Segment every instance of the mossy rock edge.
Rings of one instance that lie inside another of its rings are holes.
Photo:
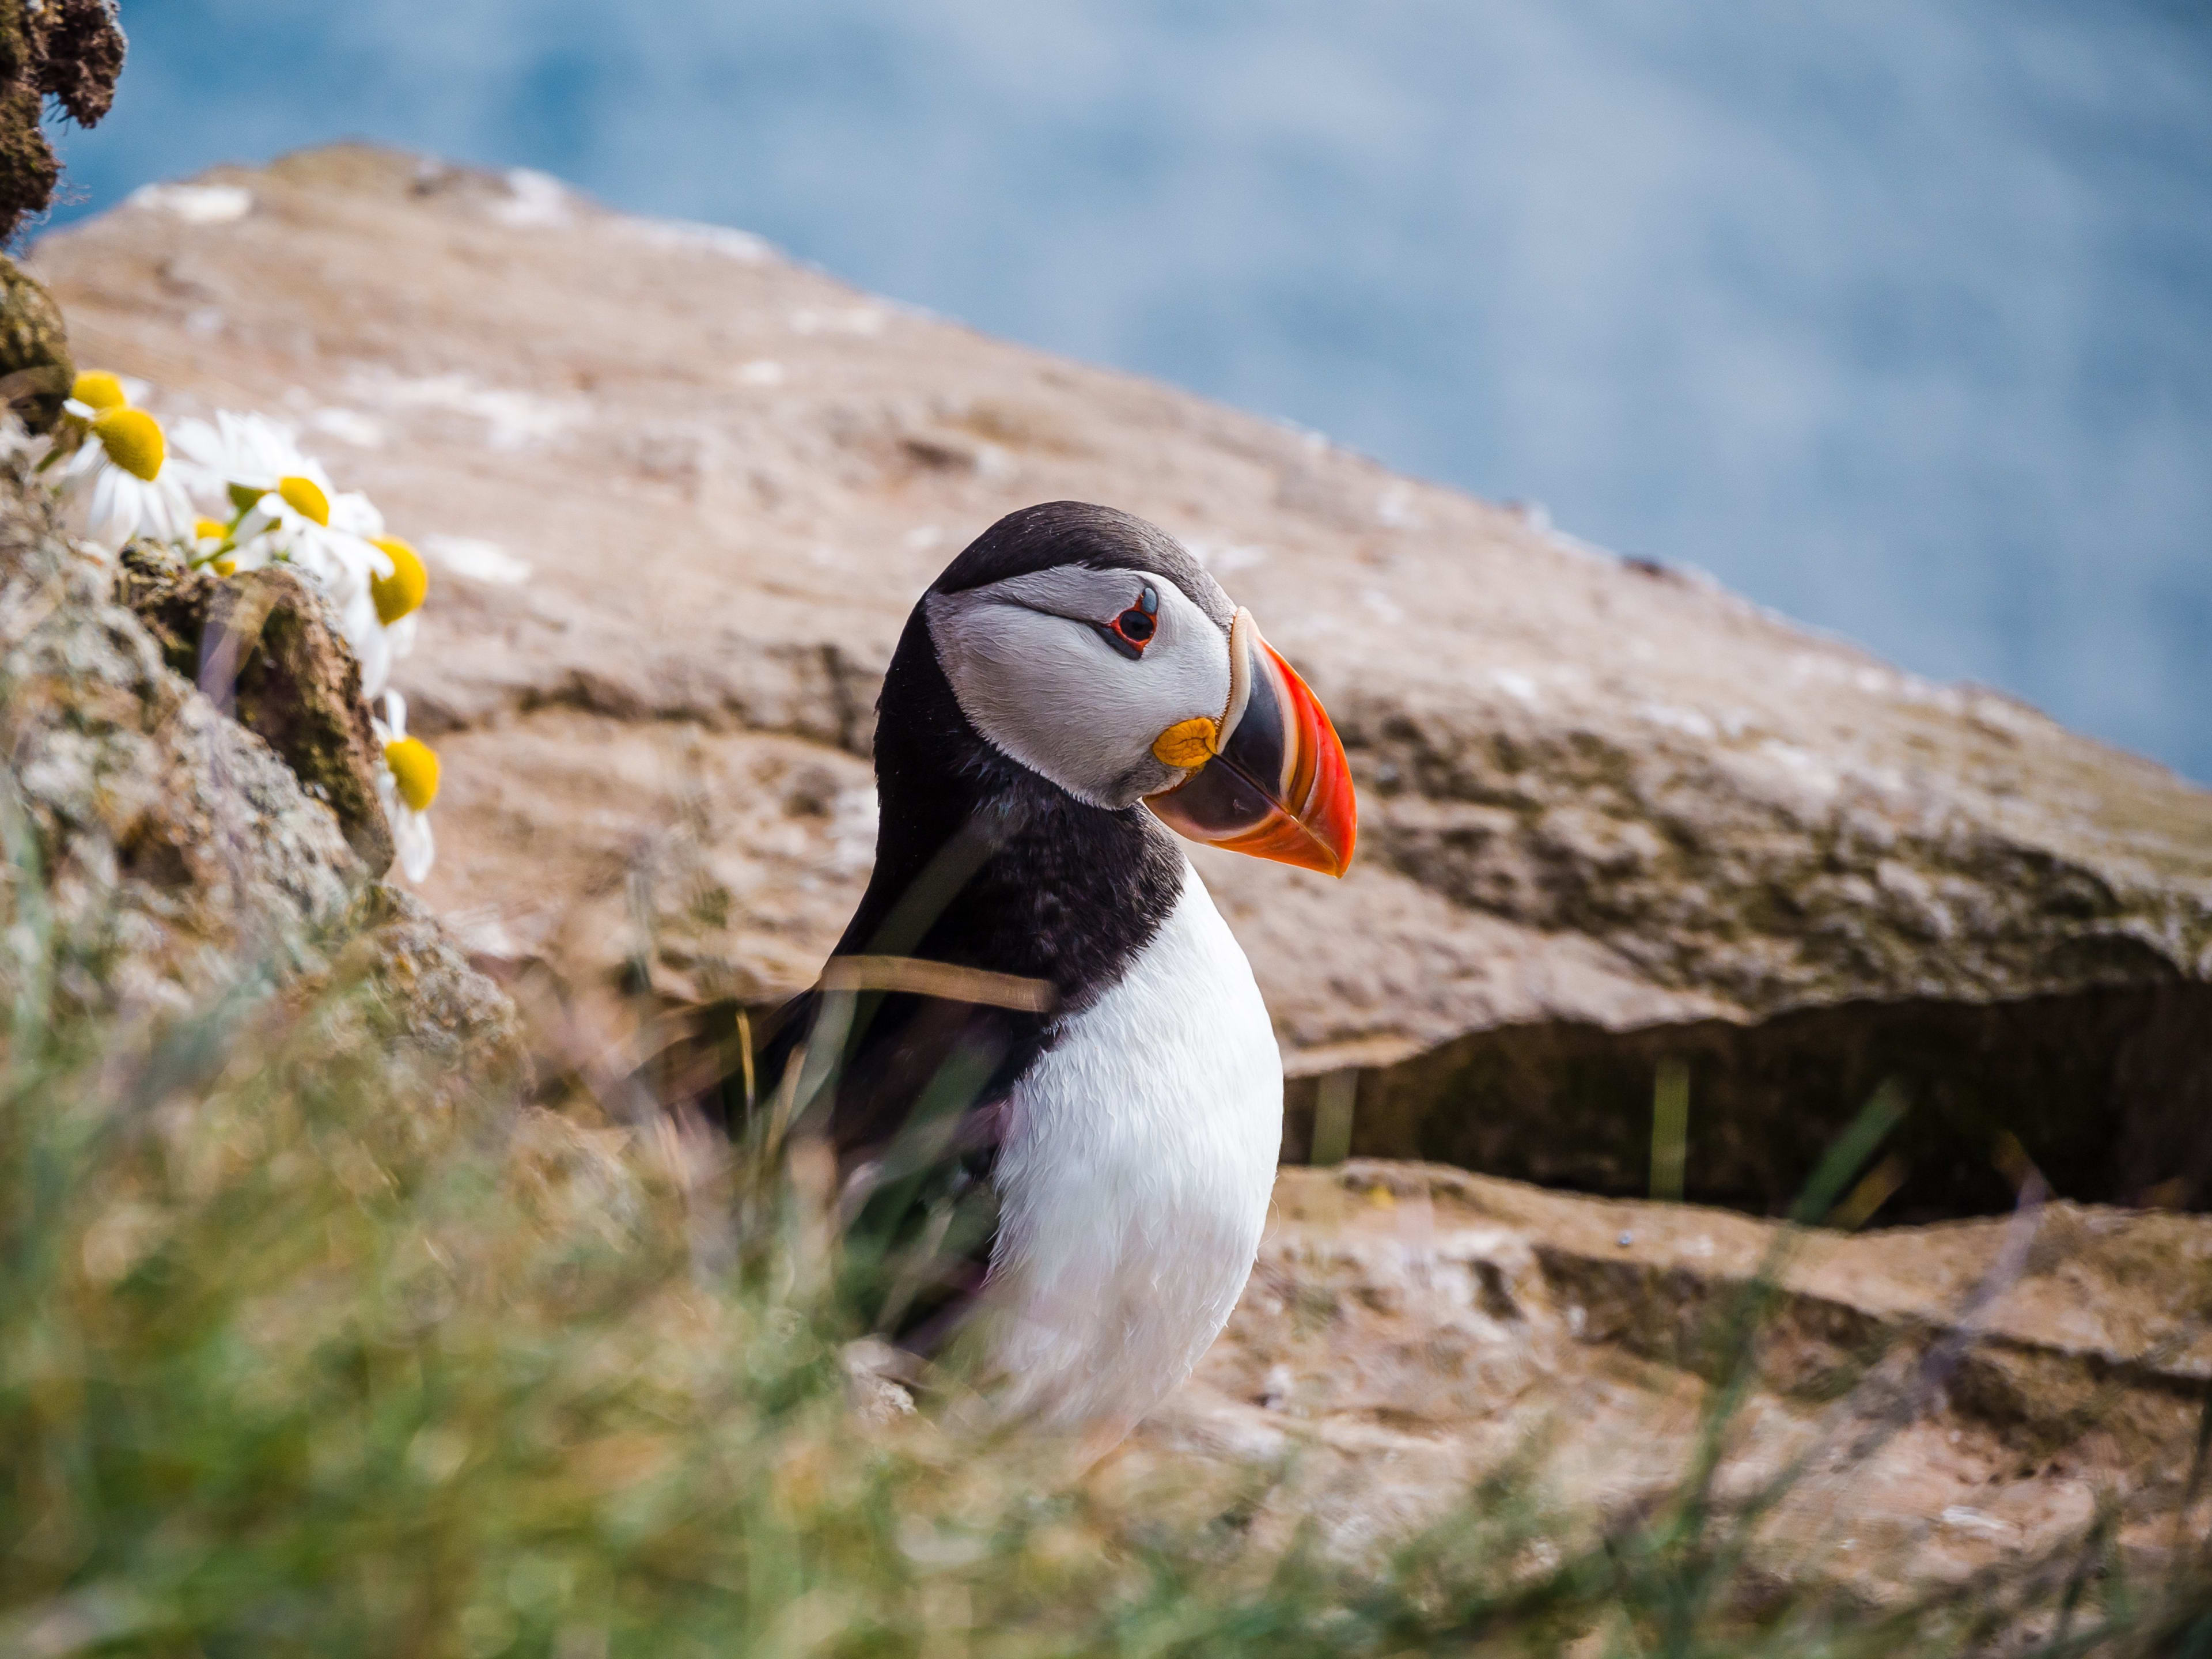
[[[136,547],[125,555],[118,580],[118,599],[135,611],[155,637],[170,669],[195,682],[274,750],[290,767],[306,793],[331,808],[349,845],[373,875],[382,875],[393,862],[393,842],[375,787],[378,750],[357,663],[325,615],[321,600],[296,574],[274,567],[227,578],[186,569],[172,556]]]

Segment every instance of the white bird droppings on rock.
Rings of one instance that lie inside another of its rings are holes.
[[[1185,548],[1200,565],[1217,575],[1223,575],[1258,566],[1265,562],[1267,556],[1267,550],[1259,544],[1221,543],[1200,539],[1185,539]]]
[[[622,233],[632,240],[652,246],[700,252],[744,264],[762,264],[776,257],[774,246],[757,234],[737,228],[699,222],[647,218],[623,218],[617,221]]]
[[[1644,703],[1637,706],[1636,713],[1648,722],[1709,742],[1717,737],[1718,732],[1714,721],[1699,711],[1657,703]]]
[[[1403,607],[1381,589],[1370,586],[1363,589],[1359,597],[1366,608],[1385,623],[1395,625],[1404,623],[1407,618]]]
[[[1521,702],[1534,707],[1539,700],[1539,690],[1534,681],[1530,676],[1515,670],[1498,669],[1492,672],[1490,678],[1496,686]]]
[[[144,185],[126,198],[126,205],[163,211],[193,225],[211,225],[232,222],[245,217],[252,209],[254,199],[252,191],[240,185],[168,184]]]
[[[875,789],[871,784],[842,790],[833,802],[830,829],[832,866],[839,875],[850,875],[869,870],[873,863],[880,806]]]
[[[1376,510],[1376,521],[1388,529],[1416,530],[1425,527],[1425,520],[1413,507],[1412,489],[1405,483],[1394,482],[1382,489],[1378,497]]]
[[[513,228],[560,228],[572,223],[574,216],[569,192],[561,181],[549,174],[526,168],[514,168],[504,175],[509,195],[489,204],[491,216],[501,222]]]
[[[802,308],[791,313],[788,321],[793,332],[803,336],[841,334],[871,338],[881,334],[886,319],[884,310],[875,306],[836,308]]]
[[[386,439],[383,423],[359,411],[340,407],[327,407],[314,410],[307,418],[310,428],[356,447],[372,449],[382,447]]]
[[[2016,1529],[2005,1522],[1972,1507],[1962,1505],[1948,1506],[1941,1512],[1940,1520],[1945,1527],[1992,1538],[2010,1535]]]
[[[490,541],[459,536],[434,535],[424,538],[422,550],[445,570],[464,578],[489,584],[507,586],[519,585],[530,576],[531,564]]]
[[[486,441],[492,449],[512,452],[536,447],[553,441],[585,422],[588,410],[580,400],[548,398],[524,391],[483,386],[464,374],[452,374],[424,378],[411,378],[383,374],[354,375],[347,384],[349,394],[392,410],[438,410],[469,416],[484,422]]]

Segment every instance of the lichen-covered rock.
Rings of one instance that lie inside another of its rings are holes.
[[[375,1041],[416,1056],[441,1088],[510,1071],[520,1063],[513,1006],[413,898],[374,883],[325,800],[310,796],[283,758],[168,665],[158,638],[115,597],[115,567],[63,536],[42,491],[29,481],[20,450],[0,459],[0,836],[8,860],[0,890],[0,996],[14,997],[35,980],[50,984],[59,1014],[143,1016],[192,1010],[238,990],[349,997]],[[295,585],[278,587],[301,619],[314,615]],[[273,674],[257,684],[264,700],[277,695]]]
[[[93,126],[107,113],[127,49],[114,0],[0,0],[0,243],[12,236],[23,216],[46,209],[61,168],[41,125],[46,98],[52,96],[80,125]]]
[[[109,112],[127,52],[127,41],[120,23],[118,0],[41,0],[35,9],[35,27],[44,33],[39,50],[38,83],[43,92],[57,100],[72,120],[88,128],[97,124]]]
[[[321,594],[294,572],[274,566],[227,577],[189,569],[165,550],[140,546],[125,552],[118,574],[117,597],[148,625],[172,671],[194,682],[284,758],[307,793],[331,807],[349,844],[372,875],[382,876],[392,864],[394,846],[376,788],[378,751],[369,710],[362,696],[359,666],[337,631]]]
[[[317,941],[343,919],[364,874],[329,811],[307,799],[283,760],[167,668],[154,640],[112,597],[111,568],[61,538],[39,496],[17,476],[0,479],[0,752],[5,752],[6,809],[26,841],[8,901],[12,917],[50,930],[64,994],[79,1006],[183,1004],[256,970],[284,975],[319,960]]]
[[[12,261],[0,256],[0,404],[12,410],[30,432],[48,433],[58,420],[75,380],[75,368],[60,312],[45,289]]]
[[[415,896],[387,884],[374,884],[364,888],[338,931],[343,941],[325,973],[303,978],[293,989],[295,1000],[353,992],[371,1053],[400,1042],[412,1054],[435,1089],[448,1095],[471,1094],[482,1100],[523,1076],[529,1062],[516,1008],[505,992],[474,968],[447,930]]]

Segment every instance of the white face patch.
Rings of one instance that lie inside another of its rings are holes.
[[[994,747],[1090,804],[1111,809],[1129,806],[1187,775],[1155,758],[1151,745],[1166,728],[1194,716],[1221,717],[1231,690],[1228,633],[1171,582],[1148,572],[1067,565],[955,593],[928,595],[925,614],[940,665],[968,720]],[[1133,659],[1099,631],[1139,601],[1147,587],[1158,599],[1155,633]]]

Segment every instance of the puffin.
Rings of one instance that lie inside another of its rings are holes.
[[[1153,524],[1109,507],[1064,500],[1024,507],[996,521],[953,559],[911,610],[883,683],[873,743],[879,814],[874,865],[864,895],[817,981],[763,1024],[742,1101],[723,1097],[715,1115],[826,1147],[835,1160],[838,1217],[877,1331],[924,1357],[968,1333],[981,1343],[994,1413],[1113,1444],[1189,1374],[1228,1320],[1255,1261],[1281,1146],[1284,1073],[1273,1026],[1248,960],[1183,851],[1188,841],[1341,877],[1353,855],[1358,812],[1345,750],[1322,703],[1195,557]]]

